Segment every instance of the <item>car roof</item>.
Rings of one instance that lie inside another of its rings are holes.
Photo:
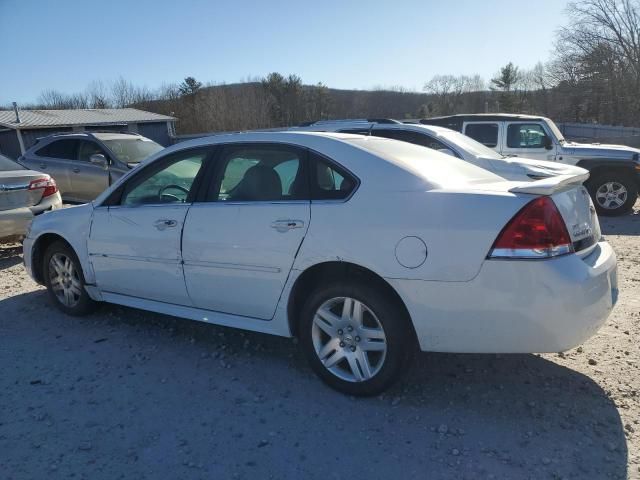
[[[365,120],[337,120],[335,121],[327,121],[317,122],[312,124],[295,127],[291,127],[288,131],[336,131],[346,129],[358,129],[365,130],[371,128],[376,129],[384,129],[405,130],[418,131],[425,130],[435,135],[449,132],[452,130],[443,126],[420,124],[395,122],[391,123]]]
[[[546,117],[526,114],[491,113],[478,113],[476,114],[457,114],[445,116],[432,117],[419,120],[422,121],[433,121],[449,119],[478,120],[494,120],[498,121],[511,120],[542,120]]]

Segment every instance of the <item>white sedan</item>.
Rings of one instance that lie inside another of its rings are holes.
[[[157,154],[119,180],[92,203],[57,211],[36,219],[24,243],[24,262],[34,280],[46,285],[54,303],[70,315],[88,314],[98,302],[109,302],[211,323],[284,336],[297,336],[315,372],[332,387],[355,396],[381,392],[407,368],[413,351],[468,352],[555,352],[567,349],[592,336],[608,316],[617,298],[616,257],[610,245],[601,238],[598,220],[583,183],[587,174],[556,176],[535,181],[511,181],[464,161],[419,146],[388,139],[336,133],[271,132],[222,135],[178,144]]]

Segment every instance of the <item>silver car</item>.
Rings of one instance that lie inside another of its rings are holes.
[[[26,167],[45,171],[55,179],[63,199],[68,202],[83,203],[91,201],[125,173],[145,159],[164,147],[147,138],[133,133],[87,133],[59,134],[52,135],[40,140],[17,161]]]
[[[13,237],[19,237],[25,235],[33,217],[46,211],[61,208],[62,201],[55,182],[49,175],[26,169],[20,165],[4,156],[0,155],[0,242]]]

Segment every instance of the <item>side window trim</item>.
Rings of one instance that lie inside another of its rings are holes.
[[[203,160],[203,166],[199,171],[195,179],[185,204],[192,204],[201,187],[204,174],[211,168],[210,164],[216,150],[215,146],[201,146],[188,148],[171,152],[147,165],[126,178],[101,204],[96,206],[96,208],[104,207],[115,208],[133,208],[145,206],[165,206],[171,204],[163,203],[133,205],[122,205],[121,203],[123,194],[128,184],[151,170],[156,172],[161,170],[173,158],[177,155],[183,155],[202,151],[207,152]]]
[[[290,149],[299,155],[300,163],[300,174],[306,178],[307,188],[309,192],[309,160],[308,149],[292,144],[277,142],[231,142],[217,145],[217,150],[213,159],[213,166],[208,172],[202,186],[202,192],[198,197],[197,203],[212,203],[228,205],[261,204],[278,204],[301,203],[310,203],[310,198],[280,200],[250,201],[219,201],[219,192],[221,187],[223,171],[226,166],[222,160],[226,149],[231,148],[236,148],[240,149],[265,147],[275,149]]]

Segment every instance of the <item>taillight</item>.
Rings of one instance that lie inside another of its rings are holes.
[[[49,177],[45,177],[31,181],[28,188],[30,190],[34,190],[43,189],[42,196],[43,198],[54,194],[58,191],[57,186],[53,178]]]
[[[518,212],[501,231],[494,243],[488,257],[493,258],[527,259],[546,258],[572,253],[574,249],[568,232],[563,219],[555,204],[550,198],[545,196],[537,198],[529,203]]]

